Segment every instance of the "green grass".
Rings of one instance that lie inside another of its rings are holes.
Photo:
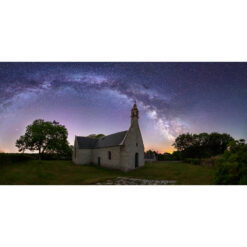
[[[136,170],[125,173],[120,171],[94,166],[85,166],[75,165],[70,161],[42,161],[34,160],[31,161],[0,166],[0,184],[3,185],[82,185],[93,184],[121,176],[128,177],[163,180],[176,180],[177,184],[192,185],[208,185],[213,183],[214,172],[213,168],[198,166],[189,164],[168,162],[158,162],[150,164],[147,164],[143,167]]]

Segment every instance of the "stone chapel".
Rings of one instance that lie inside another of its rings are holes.
[[[119,169],[123,171],[127,171],[135,169],[144,165],[144,146],[142,137],[138,121],[139,116],[139,112],[137,107],[135,103],[131,111],[131,122],[130,126],[128,130],[112,134],[98,139],[86,137],[76,136],[75,137],[73,155],[72,159],[75,164],[81,165],[85,165],[92,164],[108,168]]]

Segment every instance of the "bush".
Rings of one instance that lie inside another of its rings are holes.
[[[42,160],[72,160],[72,154],[52,154],[46,153],[42,155]]]
[[[39,154],[37,153],[32,154],[27,154],[9,153],[0,153],[0,165],[10,164],[15,163],[25,162],[31,160],[38,160],[39,158]],[[62,155],[60,154],[44,154],[42,157],[42,159],[47,160],[71,160],[72,158],[70,154],[70,153]]]
[[[36,158],[31,155],[33,154],[15,154],[11,153],[7,154],[5,153],[1,153],[0,156],[0,165],[15,163],[28,161],[29,160],[35,159]]]
[[[243,143],[235,142],[233,142],[230,146],[229,150],[226,150],[223,156],[222,157],[217,159],[216,163],[215,184],[227,185],[246,184],[247,184],[247,145]]]

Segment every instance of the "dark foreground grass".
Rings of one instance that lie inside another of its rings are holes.
[[[0,184],[3,185],[84,185],[93,184],[118,177],[128,177],[163,180],[177,180],[176,184],[193,185],[208,185],[213,183],[214,169],[206,167],[199,166],[181,163],[165,162],[158,162],[150,164],[146,164],[145,167],[126,173],[120,171],[94,166],[85,166],[75,165],[70,161],[42,161],[35,160],[26,162],[6,165],[0,165]]]

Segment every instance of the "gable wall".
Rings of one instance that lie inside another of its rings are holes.
[[[78,148],[78,144],[76,140],[75,139],[74,145],[74,149],[72,157],[72,161],[76,164],[85,165],[89,165],[91,163],[92,157],[92,149],[80,149]]]
[[[139,161],[138,167],[140,167],[144,166],[144,146],[141,134],[138,123],[136,120],[131,126],[128,132],[128,134],[125,140],[124,145],[121,149],[121,166],[122,170],[127,171],[135,169],[135,153],[138,153]],[[135,146],[137,142],[138,146]]]

